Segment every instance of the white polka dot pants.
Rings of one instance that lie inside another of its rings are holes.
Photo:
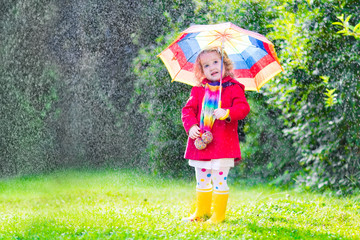
[[[218,170],[201,168],[196,167],[195,170],[196,171],[197,189],[208,189],[213,187],[214,190],[221,191],[228,191],[229,189],[227,183],[227,178],[230,168],[231,167],[225,167]]]

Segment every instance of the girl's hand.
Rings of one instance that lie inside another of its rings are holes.
[[[195,139],[199,137],[200,137],[200,128],[196,125],[194,125],[190,128],[189,132],[189,136],[191,139]]]
[[[225,117],[227,113],[227,110],[225,109],[219,108],[214,110],[214,116],[217,118],[215,119],[219,119]]]

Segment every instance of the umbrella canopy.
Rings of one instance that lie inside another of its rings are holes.
[[[194,25],[183,31],[177,39],[158,55],[164,63],[172,77],[172,81],[176,81],[195,86],[196,82],[195,76],[193,72],[194,65],[198,54],[204,49],[215,46],[222,47],[226,52],[234,65],[234,78],[245,86],[245,90],[258,91],[268,81],[283,70],[276,55],[273,44],[264,36],[258,33],[243,29],[231,23],[224,23],[212,25]]]

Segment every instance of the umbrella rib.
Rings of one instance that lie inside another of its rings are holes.
[[[195,56],[200,51],[196,51],[196,52],[192,54],[189,58],[187,58],[185,63],[181,66],[180,65],[180,70],[176,73],[172,80],[172,82],[174,81],[185,65],[189,62],[188,60]],[[185,39],[183,39],[178,42],[185,41],[191,39],[195,39],[196,37],[200,37],[198,36],[194,37],[190,37]],[[207,44],[208,46],[212,43],[219,39],[222,36],[218,36],[216,39]],[[209,36],[199,36],[205,38],[211,37]],[[214,35],[212,36],[216,36],[218,35]]]
[[[186,58],[186,62],[180,67],[180,69],[175,75],[172,80],[172,83],[176,78],[177,76],[181,71],[185,65],[189,62],[188,59],[190,59],[198,53],[200,51],[198,51],[193,54],[187,59]]]
[[[208,34],[210,35],[204,35],[206,36],[199,35],[188,37],[184,39],[179,40],[178,42],[180,42],[194,39],[205,38],[209,38],[218,37],[219,39],[218,34],[210,34],[212,35]]]
[[[212,41],[208,43],[208,46],[212,44],[214,42],[221,38],[222,37],[218,37],[216,38]]]
[[[247,66],[248,66],[245,59],[244,58],[240,52],[235,46],[230,39],[229,41],[228,39],[229,46],[231,46],[236,53],[237,51],[238,55],[239,56],[243,59]],[[255,82],[256,88],[258,88],[258,85],[256,81]],[[255,77],[253,77],[254,79],[255,81]]]
[[[238,57],[239,55],[244,61],[245,62],[246,62],[244,58],[241,54],[241,53],[232,42],[231,40],[228,40],[228,42],[230,45],[231,47],[232,45],[233,50],[236,50],[234,51],[238,53]]]
[[[229,46],[231,46],[236,53],[237,51],[238,55],[239,56],[244,60],[245,64],[246,62],[244,58],[235,46],[231,40],[228,40]],[[257,89],[259,92],[259,86],[257,82],[257,81],[254,81]],[[260,48],[253,45],[249,45],[249,47],[256,48]],[[253,76],[254,79],[255,80],[256,76],[257,75]],[[279,73],[278,71],[276,74],[273,75],[275,75]],[[273,77],[268,78],[270,79]]]

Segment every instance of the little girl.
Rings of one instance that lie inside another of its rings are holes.
[[[185,158],[189,160],[189,165],[195,168],[197,184],[196,189],[196,210],[190,217],[182,219],[185,221],[196,221],[203,220],[211,215],[211,204],[213,198],[213,213],[211,217],[207,222],[212,223],[219,223],[224,221],[229,191],[227,183],[227,178],[230,168],[239,163],[241,156],[238,135],[238,120],[244,119],[250,111],[244,92],[244,86],[232,78],[232,74],[233,64],[226,54],[223,50],[223,71],[221,68],[221,49],[217,47],[202,50],[198,56],[195,63],[194,72],[199,85],[194,87],[193,86],[190,97],[182,110],[182,117],[183,125],[189,137],[185,154]],[[218,97],[221,73],[222,76],[221,108],[217,108],[217,101],[214,96]],[[201,137],[206,131],[210,131],[212,136],[209,143],[201,141]],[[198,147],[200,142],[203,147]]]

